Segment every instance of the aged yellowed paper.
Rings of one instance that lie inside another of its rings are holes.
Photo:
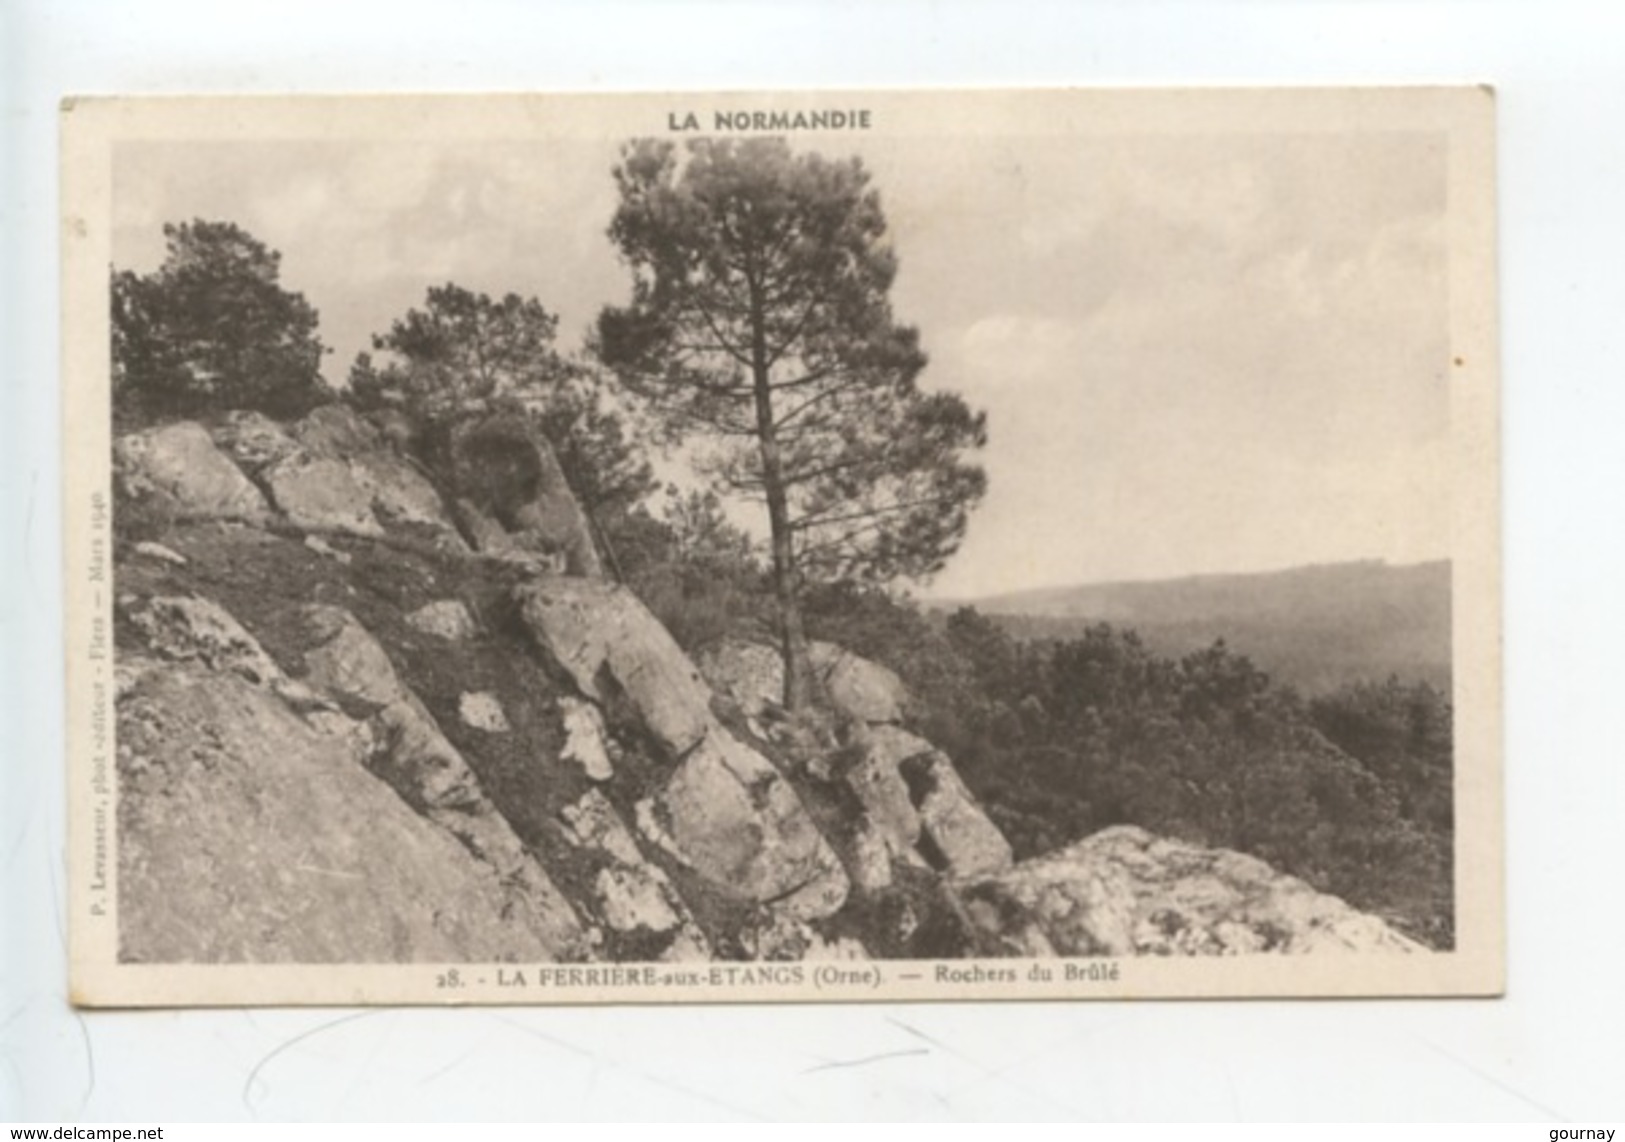
[[[61,113],[72,984],[85,1006],[400,1003],[539,1003],[1499,994],[1503,981],[1494,96],[1480,88],[79,99]]]

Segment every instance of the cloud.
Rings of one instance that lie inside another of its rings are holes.
[[[854,141],[870,151],[902,266],[894,298],[899,319],[919,325],[932,362],[921,383],[955,390],[990,413],[989,496],[948,579],[1002,588],[1040,581],[1274,565],[1354,555],[1397,557],[1435,535],[1443,493],[1429,459],[1448,423],[1443,146],[1429,135],[1199,136],[966,139],[943,137]],[[628,283],[604,232],[614,205],[612,140],[560,139],[478,143],[139,144],[118,157],[115,262],[146,270],[162,259],[161,223],[195,216],[238,220],[283,255],[284,281],[317,306],[337,377],[367,340],[446,280],[489,293],[520,292],[561,313],[561,340],[571,349],[600,306],[624,296]]]
[[[1040,213],[1021,229],[1028,288],[981,299],[988,308],[937,352],[971,398],[991,410],[990,495],[941,591],[976,593],[1018,566],[1029,582],[1171,574],[1359,557],[1418,558],[1441,555],[1448,531],[1447,469],[1438,462],[1448,418],[1445,271],[1442,182],[1425,194],[1373,186],[1392,163],[1366,163],[1368,147],[1331,146],[1342,158],[1329,164],[1336,188],[1316,169],[1315,154],[1269,141],[1262,152],[1219,146],[1191,156],[1159,141],[1121,154],[1077,197],[1031,195],[1027,205]],[[1436,173],[1425,163],[1406,163],[1407,179],[1427,183]]]

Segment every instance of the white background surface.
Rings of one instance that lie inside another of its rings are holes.
[[[0,713],[0,1120],[683,1117],[1406,1118],[1610,1120],[1625,1118],[1625,750],[1620,749],[1625,399],[1618,330],[1625,328],[1625,7],[1569,3],[926,3],[376,3],[11,0],[0,8],[3,234],[0,262]],[[1492,82],[1500,89],[1510,995],[1499,1001],[1148,1004],[458,1011],[242,1011],[75,1014],[65,1005],[56,351],[55,105],[65,92],[616,89],[1340,82]]]

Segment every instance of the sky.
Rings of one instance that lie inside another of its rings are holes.
[[[1207,133],[1183,135],[832,137],[792,145],[863,158],[881,195],[901,269],[891,297],[898,320],[918,327],[930,361],[921,386],[954,390],[989,415],[988,490],[959,551],[922,594],[961,599],[1043,586],[1267,569],[1362,558],[1406,562],[1448,557],[1446,189],[1444,137],[1427,133]],[[341,381],[357,353],[438,283],[536,297],[561,318],[561,348],[575,348],[603,304],[625,302],[630,281],[607,237],[617,139],[555,138],[506,142],[123,142],[114,161],[114,264],[149,272],[163,260],[162,223],[200,218],[235,221],[282,255],[282,281],[319,310],[329,380]]]

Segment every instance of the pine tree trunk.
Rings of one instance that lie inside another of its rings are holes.
[[[773,471],[776,475],[767,477],[767,495],[771,527],[775,591],[780,621],[781,653],[784,663],[784,705],[793,711],[807,708],[811,698],[809,657],[799,604],[799,581],[794,559],[793,542],[783,485],[776,478],[778,467],[777,445],[770,441],[763,441],[764,472]]]
[[[811,703],[811,682],[808,650],[799,603],[799,577],[795,559],[794,541],[776,431],[763,319],[757,291],[752,282],[752,381],[764,491],[769,515],[775,592],[779,618],[780,648],[784,666],[784,706],[791,711],[803,710]]]

